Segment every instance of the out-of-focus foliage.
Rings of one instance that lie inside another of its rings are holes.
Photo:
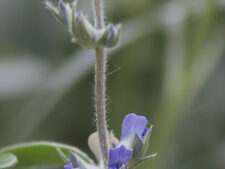
[[[119,136],[122,120],[126,114],[133,112],[147,116],[154,125],[150,153],[158,152],[158,156],[144,164],[139,168],[166,169],[197,169],[201,168],[208,169],[225,169],[224,159],[225,153],[225,106],[224,102],[225,98],[225,61],[224,57],[225,53],[225,0],[138,0],[105,0],[106,19],[114,23],[121,22],[123,25],[121,35],[121,44],[115,49],[110,51],[110,55],[108,63],[108,116],[110,128]],[[51,140],[71,144],[81,148],[91,155],[87,148],[87,139],[91,132],[95,132],[93,98],[93,83],[94,53],[90,50],[85,51],[77,45],[70,43],[69,35],[44,7],[43,1],[31,0],[0,0],[0,132],[1,136],[0,147],[25,141],[42,140]],[[79,0],[77,9],[81,9],[92,19],[91,0]]]

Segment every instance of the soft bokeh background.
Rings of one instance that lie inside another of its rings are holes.
[[[154,126],[149,153],[159,152],[157,158],[148,161],[139,168],[146,169],[225,169],[225,48],[225,0],[105,0],[106,20],[115,23],[124,23],[121,35],[121,44],[115,49],[110,51],[110,56],[108,62],[108,118],[109,126],[119,138],[122,121],[126,114],[133,112],[147,117]],[[94,82],[93,72],[94,64],[94,52],[90,50],[85,50],[77,45],[70,43],[70,38],[67,32],[44,7],[42,0],[0,0],[0,7],[0,143],[0,147],[26,141],[43,140],[48,140],[66,143],[79,147],[92,156],[87,146],[87,139],[90,134],[95,131],[93,90]],[[79,9],[83,10],[92,21],[91,0],[79,0]]]

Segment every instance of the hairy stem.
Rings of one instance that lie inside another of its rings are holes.
[[[105,27],[104,19],[104,15],[103,4],[102,0],[94,0],[94,5],[93,3],[94,7],[95,21],[95,25],[97,29],[101,29]]]
[[[97,128],[101,149],[101,150],[103,157],[105,168],[107,168],[108,160],[108,152],[109,148],[108,143],[109,143],[108,139],[108,135],[106,117],[106,113],[105,94],[106,90],[105,86],[106,76],[105,74],[106,70],[106,49],[104,48],[99,47],[97,48],[96,49],[96,57],[95,78],[95,96],[96,104]],[[104,17],[103,4],[102,0],[94,0],[93,6],[94,4],[95,24],[97,29],[101,29],[105,27],[104,21]]]
[[[106,115],[105,96],[105,74],[106,64],[105,53],[105,49],[101,48],[97,48],[96,51],[96,75],[95,98],[96,96],[96,107],[97,125],[97,129],[100,143],[101,149],[103,156],[104,163],[107,167],[108,159],[108,136],[106,119]]]

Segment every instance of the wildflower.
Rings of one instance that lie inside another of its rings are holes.
[[[122,129],[120,141],[120,144],[125,145],[125,146],[130,148],[133,149],[132,159],[134,159],[139,156],[139,155],[143,149],[145,140],[147,138],[146,135],[149,132],[149,128],[147,128],[147,119],[143,116],[137,116],[136,114],[132,113],[130,114],[128,114],[125,118],[122,125]],[[146,144],[148,144],[147,142]]]
[[[131,166],[135,166],[145,159],[155,156],[155,154],[152,156],[145,157],[146,151],[148,146],[151,130],[151,126],[149,129],[147,126],[147,119],[143,116],[137,116],[136,114],[132,113],[126,116],[123,122],[122,127],[120,142],[117,148],[111,148],[109,151],[109,169],[123,169],[121,168],[127,169],[128,165]]]
[[[125,118],[122,125],[122,131],[120,141],[122,141],[127,138],[131,136],[132,135],[136,134],[141,139],[143,139],[148,131],[149,129],[147,127],[147,119],[143,116],[137,116],[136,114],[132,113],[130,114],[128,114]]]

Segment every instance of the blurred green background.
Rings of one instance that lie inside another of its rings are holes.
[[[145,115],[154,126],[151,141],[150,153],[158,152],[158,156],[144,164],[139,168],[148,169],[225,169],[225,47],[225,0],[105,0],[106,21],[123,24],[120,43],[118,47],[109,51],[108,68],[108,120],[109,126],[119,138],[122,121],[126,114],[133,112],[141,115]],[[77,45],[70,43],[70,37],[66,30],[45,8],[42,0],[0,0],[0,143],[1,147],[17,143],[38,140],[48,140],[71,144],[80,148],[92,156],[87,144],[87,138],[95,129],[93,89],[94,83],[94,51],[83,49]],[[79,0],[78,8],[86,13],[92,22],[91,0]]]

